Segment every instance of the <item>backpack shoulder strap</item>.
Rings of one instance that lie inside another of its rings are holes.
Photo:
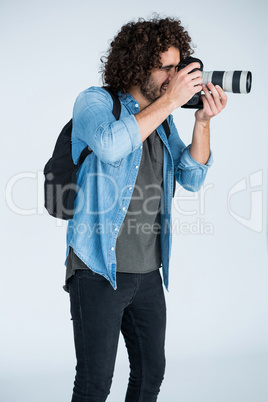
[[[86,158],[92,151],[88,146],[85,148],[84,148],[80,155],[79,159],[77,163],[77,167],[79,168],[82,164]]]
[[[119,120],[121,112],[121,104],[118,96],[116,92],[114,91],[109,87],[102,87],[111,95],[113,102],[113,108],[112,112],[117,121],[118,120]]]
[[[112,112],[117,121],[118,120],[119,120],[121,112],[121,104],[118,95],[109,87],[102,87],[111,95],[113,102],[113,108]],[[87,147],[82,151],[82,152],[79,158],[77,166],[80,167],[81,165],[84,161],[88,154],[92,152],[92,150]]]
[[[168,125],[167,119],[165,119],[162,124],[163,127],[165,131],[167,137],[168,139],[170,134],[170,130],[169,123]]]

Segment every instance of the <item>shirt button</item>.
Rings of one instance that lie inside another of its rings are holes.
[[[139,166],[137,164],[136,168],[137,170]]]
[[[135,106],[137,109],[139,106],[139,104],[136,103]]]
[[[114,247],[111,247],[112,252],[114,249]]]
[[[132,190],[132,187],[129,187],[129,190]]]
[[[115,231],[118,231],[118,228],[115,228]]]
[[[142,149],[142,146],[140,146],[140,149]]]
[[[122,208],[125,212],[126,208],[125,207]]]

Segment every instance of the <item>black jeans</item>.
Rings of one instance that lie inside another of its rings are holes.
[[[156,401],[164,375],[165,365],[165,356],[164,351],[166,320],[166,308],[161,276],[159,270],[144,274],[117,273],[117,290],[113,289],[108,280],[89,270],[79,270],[69,279],[69,287],[71,307],[71,314],[73,322],[75,347],[77,360],[76,373],[73,392],[72,402],[101,402],[106,401],[112,382],[120,329],[123,334],[128,353],[130,365],[130,375],[125,402],[151,402]]]

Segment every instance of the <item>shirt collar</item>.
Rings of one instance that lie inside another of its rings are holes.
[[[139,105],[138,101],[134,99],[130,93],[123,94],[120,90],[118,93],[118,94],[120,101],[126,105],[131,104],[129,103],[137,104],[139,107]]]

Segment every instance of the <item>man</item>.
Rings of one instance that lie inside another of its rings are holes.
[[[121,104],[121,114],[118,122],[112,113],[113,103],[110,95],[104,88],[92,87],[82,92],[75,102],[73,114],[72,150],[75,163],[84,148],[88,145],[93,151],[85,160],[78,173],[79,191],[76,200],[74,218],[69,222],[67,234],[67,261],[66,288],[70,295],[77,363],[72,402],[105,401],[110,391],[120,330],[124,336],[130,363],[130,375],[125,402],[156,402],[164,374],[165,364],[164,344],[165,340],[166,310],[160,268],[162,268],[164,285],[168,288],[168,274],[171,245],[171,207],[174,174],[177,181],[188,190],[197,192],[204,181],[208,168],[211,164],[209,123],[211,118],[217,114],[225,107],[227,98],[222,89],[209,84],[202,86],[201,72],[193,70],[199,67],[199,63],[193,63],[178,72],[177,67],[181,60],[192,53],[190,45],[191,39],[178,20],[167,18],[134,22],[124,25],[112,43],[103,70],[104,83],[118,93]],[[203,109],[196,111],[192,142],[187,148],[180,138],[170,114],[203,88]],[[167,137],[162,123],[167,118],[171,134]]]

